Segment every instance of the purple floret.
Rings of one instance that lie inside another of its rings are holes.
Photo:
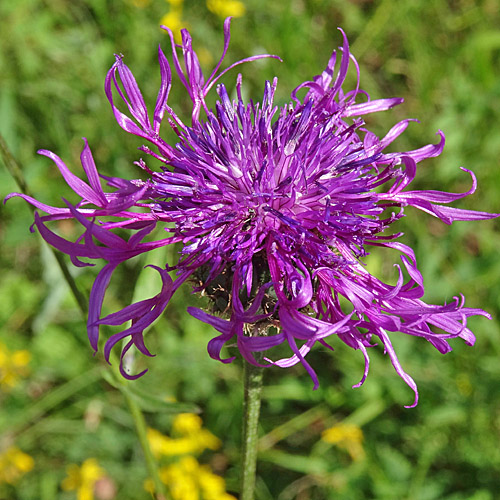
[[[326,339],[333,335],[365,356],[365,370],[358,387],[365,381],[369,366],[368,348],[381,342],[396,371],[415,392],[414,407],[419,399],[416,384],[400,365],[389,335],[398,332],[425,338],[443,354],[451,350],[447,340],[460,336],[470,346],[476,339],[467,326],[467,317],[487,314],[484,310],[464,307],[463,296],[441,306],[423,302],[424,288],[413,250],[397,240],[402,236],[388,232],[391,224],[404,216],[404,207],[413,206],[449,224],[456,220],[490,219],[499,215],[445,206],[474,192],[477,183],[471,170],[472,188],[464,193],[408,190],[420,161],[441,154],[446,139],[440,130],[438,144],[411,151],[384,154],[384,149],[405,131],[412,119],[400,121],[381,139],[365,128],[361,115],[386,110],[404,102],[398,98],[373,100],[358,87],[346,92],[342,87],[351,62],[359,76],[359,68],[342,29],[343,45],[332,55],[324,72],[294,89],[289,103],[280,108],[273,103],[277,80],[266,82],[262,102],[244,103],[241,95],[242,75],[237,75],[236,98],[231,98],[223,84],[216,84],[221,75],[236,65],[271,55],[246,58],[219,72],[230,42],[230,18],[224,24],[225,41],[222,57],[206,82],[186,29],[182,31],[182,45],[177,47],[169,28],[174,68],[193,103],[190,126],[180,119],[167,102],[172,82],[170,64],[159,48],[161,84],[151,122],[144,100],[132,73],[119,55],[106,77],[105,91],[119,125],[126,131],[146,139],[154,149],[141,147],[151,158],[147,165],[142,159],[136,164],[150,175],[147,181],[99,176],[87,141],[80,158],[89,184],[76,177],[53,152],[39,151],[53,160],[68,184],[82,199],[75,205],[66,201],[63,208],[47,206],[28,196],[13,192],[49,215],[35,217],[35,224],[45,241],[68,255],[76,266],[90,265],[87,260],[106,260],[92,287],[87,332],[93,349],[98,351],[99,325],[121,325],[131,320],[131,326],[107,339],[103,352],[107,361],[115,344],[126,339],[121,358],[133,346],[149,357],[142,333],[161,314],[180,285],[189,279],[195,291],[207,295],[215,303],[211,312],[189,306],[189,314],[214,327],[220,334],[208,342],[208,355],[227,364],[235,358],[221,358],[223,345],[235,342],[241,355],[250,363],[288,367],[301,362],[318,388],[318,377],[304,357],[316,343],[331,349]],[[101,313],[106,288],[116,267],[125,261],[153,249],[181,242],[183,246],[178,262],[162,268],[151,266],[161,275],[162,287],[157,295],[102,318]],[[361,262],[370,247],[384,247],[399,252],[403,266],[397,265],[397,283],[391,286],[374,277]],[[80,223],[84,233],[73,243],[51,232],[45,223],[70,217]],[[172,146],[160,137],[160,127],[165,120],[180,139]],[[272,348],[284,343],[291,348],[290,358],[271,360]],[[215,85],[219,97],[214,110],[208,108],[204,98]],[[167,237],[151,242],[148,237],[156,226],[163,227]],[[112,231],[117,228],[128,230],[131,236],[126,240]],[[262,362],[255,360],[254,353],[266,351]],[[299,89],[308,91],[302,100],[296,96]],[[104,193],[101,178],[113,189]],[[182,48],[183,65],[178,57],[176,48]]]

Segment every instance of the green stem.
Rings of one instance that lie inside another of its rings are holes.
[[[244,361],[244,399],[242,433],[243,437],[242,450],[240,500],[253,500],[255,487],[258,438],[258,429],[263,381],[263,368],[251,364]]]
[[[143,414],[137,402],[127,388],[128,382],[123,378],[119,372],[119,360],[113,351],[110,356],[111,370],[113,377],[113,385],[118,388],[124,397],[132,417],[137,435],[144,455],[147,471],[153,482],[155,494],[154,495],[155,500],[166,500],[168,497],[166,493],[164,485],[160,479],[158,463],[153,454],[147,436],[147,425]]]
[[[148,472],[153,481],[156,500],[166,500],[166,495],[164,486],[160,478],[158,464],[152,453],[147,436],[147,428],[144,416],[135,400],[128,394],[124,391],[123,393],[133,419],[138,437],[143,451]]]
[[[22,193],[27,195],[32,196],[24,177],[22,170],[19,164],[11,152],[6,143],[2,135],[0,133],[0,154],[6,167],[10,174],[14,179],[20,189]]]

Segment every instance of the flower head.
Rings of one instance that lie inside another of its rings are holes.
[[[161,19],[160,24],[169,26],[174,36],[175,41],[177,42],[181,40],[181,29],[185,26],[185,22],[183,25],[182,15],[183,7],[183,0],[167,0],[166,4],[169,4],[169,10]]]
[[[463,296],[447,304],[431,305],[423,301],[424,288],[413,250],[397,240],[402,235],[390,233],[390,225],[402,217],[406,205],[422,210],[450,225],[455,220],[484,220],[497,215],[452,208],[447,205],[474,192],[476,187],[475,175],[468,170],[473,186],[464,194],[409,189],[420,161],[441,154],[445,139],[439,130],[439,142],[406,152],[384,153],[386,147],[405,131],[411,119],[398,122],[382,139],[364,127],[363,115],[387,110],[403,102],[399,98],[373,100],[359,88],[359,68],[342,30],[343,46],[333,53],[323,73],[300,85],[291,93],[291,101],[280,108],[273,103],[277,80],[265,83],[262,102],[243,102],[241,75],[238,74],[234,99],[222,83],[216,86],[219,77],[238,64],[270,55],[252,56],[219,71],[230,42],[230,19],[225,20],[223,55],[208,78],[204,77],[188,31],[182,30],[182,46],[176,46],[172,32],[170,33],[173,66],[192,103],[191,124],[182,120],[167,103],[172,82],[171,66],[160,47],[158,57],[162,81],[151,119],[134,76],[118,55],[105,80],[105,91],[120,127],[150,143],[140,149],[151,157],[136,164],[150,176],[147,181],[106,177],[98,172],[86,140],[80,161],[87,175],[88,184],[76,177],[56,154],[45,150],[39,152],[53,160],[70,186],[81,198],[76,205],[66,202],[64,208],[51,207],[25,195],[19,195],[49,215],[35,215],[35,225],[48,243],[70,255],[75,266],[91,265],[82,258],[107,262],[97,276],[90,297],[88,332],[91,346],[98,350],[99,325],[121,325],[132,319],[132,325],[107,339],[104,353],[107,360],[114,345],[128,338],[121,357],[133,346],[150,357],[142,332],[162,313],[178,286],[190,279],[196,291],[213,298],[214,310],[210,312],[191,307],[190,314],[211,325],[220,333],[208,343],[208,355],[227,364],[235,358],[221,358],[222,345],[234,342],[247,362],[286,367],[301,363],[313,379],[315,389],[319,382],[313,369],[304,358],[316,342],[330,349],[326,339],[335,336],[365,356],[365,370],[358,387],[368,375],[368,347],[381,342],[397,372],[416,393],[414,380],[402,370],[389,335],[400,332],[426,339],[444,354],[452,349],[448,344],[449,338],[461,337],[468,345],[474,344],[474,335],[467,327],[467,318],[474,315],[490,316],[484,310],[464,307]],[[128,306],[122,310],[101,318],[105,290],[116,267],[133,257],[159,247],[180,242],[184,245],[179,260],[164,268],[152,266],[162,276],[162,287],[157,296]],[[389,285],[374,276],[362,264],[371,246],[399,252],[402,266],[396,265],[397,284]],[[81,224],[83,232],[76,242],[67,241],[48,229],[46,222],[70,217]],[[349,65],[353,65],[358,76],[358,85],[350,91],[343,88]],[[169,125],[179,138],[175,145],[167,144],[160,135],[161,124]],[[272,359],[272,348],[284,343],[290,347],[290,358]],[[148,236],[159,224],[166,232],[165,238],[150,242]],[[209,110],[205,98],[215,86],[220,100]],[[113,232],[117,228],[128,230],[130,238],[125,239]],[[255,359],[254,352],[267,351],[263,362]],[[106,180],[111,192],[104,192],[99,177]],[[298,91],[305,89],[305,97],[298,98]],[[182,49],[183,65],[176,51]],[[175,280],[167,273],[175,270]],[[100,219],[110,215],[112,222]]]
[[[234,497],[225,492],[225,482],[223,478],[213,473],[209,466],[201,465],[193,455],[200,455],[205,449],[217,450],[221,445],[220,440],[207,429],[202,427],[203,422],[199,416],[191,413],[184,413],[176,416],[173,422],[172,434],[177,437],[171,438],[154,429],[148,428],[147,437],[153,453],[158,460],[164,457],[170,458],[170,464],[160,468],[160,479],[168,486],[172,498],[182,500],[188,499],[221,500],[235,500]],[[152,479],[147,479],[143,485],[148,492],[154,493],[154,485]],[[171,458],[178,456],[178,460],[172,461]]]
[[[13,484],[17,482],[20,478],[34,468],[34,459],[29,455],[28,455],[15,446],[12,446],[0,453],[0,484],[4,483]]]
[[[148,429],[148,439],[152,450],[155,456],[166,455],[164,456],[190,454],[198,454],[207,449],[216,450],[221,446],[220,440],[209,431],[202,427],[202,420],[198,415],[186,413],[187,414],[180,414],[174,419],[173,426],[173,434],[177,437],[173,438],[165,436],[155,429]]]
[[[179,461],[165,466],[161,467],[159,473],[161,481],[168,486],[169,493],[173,500],[236,500],[235,497],[227,493],[224,479],[212,472],[209,466],[202,465],[192,456],[183,456]],[[144,482],[144,489],[153,495],[155,491],[153,481],[149,479]]]
[[[207,0],[206,4],[208,9],[223,19],[229,16],[234,17],[240,17],[244,15],[246,11],[245,4],[238,0]]]
[[[94,496],[94,489],[97,482],[105,477],[105,471],[99,466],[98,461],[94,458],[89,458],[84,461],[80,468],[77,464],[72,464],[67,467],[67,476],[61,483],[63,490],[69,491],[73,489],[77,491],[78,500],[93,500]]]
[[[0,390],[8,391],[17,385],[22,377],[26,376],[29,372],[29,363],[31,359],[31,355],[29,351],[23,350],[10,351],[7,346],[0,342]]]
[[[322,436],[322,440],[326,442],[337,446],[346,450],[354,461],[364,458],[365,454],[362,443],[364,438],[363,432],[361,428],[354,424],[344,423],[340,423],[323,431]]]

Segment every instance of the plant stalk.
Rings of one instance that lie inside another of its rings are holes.
[[[135,425],[137,434],[143,451],[148,472],[153,482],[155,492],[154,494],[155,500],[165,500],[167,499],[164,486],[160,478],[158,464],[152,453],[147,436],[147,429],[144,416],[137,403],[131,396],[124,391],[122,394],[124,395]]]
[[[242,447],[240,500],[253,500],[255,487],[258,440],[258,427],[261,403],[263,380],[263,368],[244,361],[244,398],[242,432]]]

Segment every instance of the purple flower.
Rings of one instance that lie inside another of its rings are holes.
[[[221,58],[206,82],[186,29],[182,31],[182,46],[176,46],[169,28],[174,69],[192,100],[192,124],[182,122],[167,102],[172,82],[170,65],[160,47],[158,54],[162,82],[151,119],[133,75],[119,55],[107,76],[104,88],[118,123],[126,131],[146,139],[154,148],[140,147],[151,159],[136,162],[150,176],[147,181],[106,177],[98,173],[87,141],[80,158],[89,183],[78,179],[54,152],[38,151],[53,160],[68,184],[82,199],[75,205],[66,201],[63,208],[49,206],[27,196],[14,192],[48,215],[35,215],[35,225],[48,243],[68,255],[76,266],[89,266],[88,259],[106,261],[91,290],[88,324],[89,343],[97,351],[100,325],[121,325],[131,320],[131,326],[107,339],[104,350],[106,360],[117,342],[127,339],[122,356],[133,346],[150,357],[142,332],[163,312],[173,294],[188,278],[194,285],[194,291],[208,295],[215,304],[211,313],[190,306],[189,313],[220,332],[208,344],[209,356],[228,364],[234,357],[221,359],[221,347],[235,342],[242,356],[250,363],[288,367],[301,362],[318,387],[317,374],[304,358],[316,342],[330,349],[326,339],[333,335],[365,356],[365,369],[359,387],[367,376],[369,365],[367,348],[381,342],[396,371],[415,392],[414,406],[419,396],[413,379],[402,370],[389,336],[398,332],[425,338],[443,354],[451,350],[447,340],[459,336],[470,346],[476,338],[467,327],[467,317],[477,315],[489,316],[484,310],[464,307],[463,296],[443,305],[430,305],[423,301],[423,281],[411,248],[397,241],[401,234],[390,234],[389,226],[403,216],[404,206],[414,206],[449,224],[456,220],[490,219],[499,215],[453,208],[446,205],[475,192],[475,174],[463,168],[472,178],[472,188],[464,193],[409,190],[419,162],[442,153],[445,137],[439,130],[439,144],[399,153],[384,153],[385,148],[404,132],[412,119],[401,120],[381,139],[365,128],[362,115],[387,110],[403,102],[400,98],[373,100],[358,87],[346,92],[342,87],[350,63],[360,73],[343,31],[343,46],[334,51],[323,73],[293,90],[290,103],[280,108],[272,103],[278,79],[265,83],[263,101],[244,103],[241,94],[241,74],[236,79],[236,98],[232,99],[222,83],[215,87],[219,97],[214,110],[208,108],[204,98],[224,73],[240,63],[273,56],[263,55],[244,59],[220,71],[230,40],[230,18],[224,24],[225,43]],[[101,318],[101,309],[106,288],[116,267],[134,256],[181,241],[183,246],[178,262],[163,268],[153,267],[162,277],[162,288],[156,296],[128,306],[120,311]],[[368,272],[361,262],[370,247],[382,247],[399,252],[402,266],[396,264],[397,283],[389,286]],[[50,230],[45,223],[70,217],[81,224],[83,232],[75,242],[67,241]],[[176,145],[167,144],[160,136],[160,126],[165,120],[179,138]],[[272,360],[270,349],[282,343],[290,345],[290,358]],[[153,241],[147,237],[158,224],[165,229],[165,238]],[[113,231],[118,228],[129,231],[130,237],[124,240]],[[112,192],[104,192],[99,178],[105,179]],[[253,353],[267,351],[262,361],[257,361]],[[303,100],[296,96],[299,89],[307,89]],[[182,48],[183,65],[176,53]]]

